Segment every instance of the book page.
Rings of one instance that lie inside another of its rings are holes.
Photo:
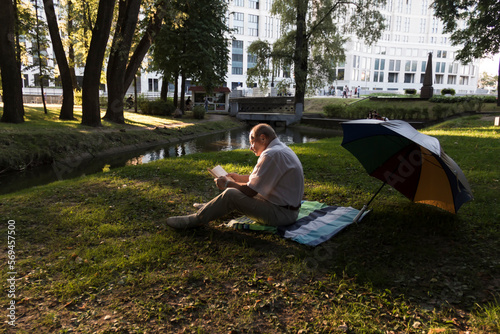
[[[227,176],[228,173],[219,165],[218,165],[212,169],[207,168],[209,169],[208,170],[213,177],[217,178],[222,176],[226,176],[229,180],[234,181],[231,177]]]

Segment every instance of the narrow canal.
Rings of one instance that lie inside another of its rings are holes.
[[[227,151],[237,149],[249,149],[248,137],[250,128],[244,128],[203,136],[193,139],[164,145],[147,149],[124,152],[103,157],[86,160],[78,160],[66,162],[56,162],[52,164],[38,167],[21,172],[7,173],[0,176],[0,194],[5,194],[36,186],[42,185],[61,180],[65,180],[81,176],[102,172],[103,168],[107,167],[111,169],[129,165],[142,164],[161,159],[172,157],[177,157],[194,153],[205,152]],[[323,130],[289,127],[287,128],[275,128],[280,140],[288,145],[294,143],[305,143],[324,138],[341,135],[340,130],[327,131]]]

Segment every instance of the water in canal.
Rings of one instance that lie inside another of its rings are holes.
[[[250,145],[248,139],[250,128],[243,128],[200,137],[193,139],[140,150],[125,152],[87,160],[79,160],[64,162],[55,162],[50,165],[46,165],[20,172],[13,172],[0,175],[0,194],[5,194],[31,187],[46,184],[60,180],[64,180],[100,172],[107,166],[111,169],[128,165],[133,165],[146,163],[164,158],[181,156],[201,152],[227,151],[237,149],[248,149]],[[339,135],[339,131],[330,131],[288,127],[290,128],[275,128],[280,140],[286,144],[311,142],[323,138]]]

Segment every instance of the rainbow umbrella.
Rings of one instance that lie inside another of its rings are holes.
[[[455,214],[465,202],[473,199],[472,192],[465,176],[460,168],[442,149],[438,139],[419,132],[406,122],[398,120],[386,121],[367,119],[346,122],[342,123],[343,133],[343,141],[341,145],[353,154],[360,162],[370,175],[384,182],[380,188],[362,210],[368,206],[384,185],[388,184],[414,202],[432,205]]]

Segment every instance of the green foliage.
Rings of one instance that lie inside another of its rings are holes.
[[[174,113],[175,109],[173,103],[159,99],[152,101],[144,100],[140,102],[139,106],[143,114],[149,115],[170,116]]]
[[[405,89],[405,94],[410,95],[415,95],[417,92],[417,90],[415,89]]]
[[[74,104],[77,105],[81,106],[82,104],[82,91],[80,90],[74,90]]]
[[[473,59],[480,59],[487,55],[492,55],[497,54],[500,50],[500,39],[496,38],[492,38],[492,36],[500,36],[500,25],[493,23],[498,21],[498,14],[500,11],[500,2],[496,0],[434,0],[432,6],[436,16],[444,22],[444,33],[451,33],[451,40],[454,45],[462,45],[456,56],[456,60],[461,60],[467,62]]]
[[[496,97],[491,95],[487,96],[469,96],[471,95],[463,96],[444,96],[434,95],[429,101],[433,103],[450,104],[454,104],[462,109],[463,112],[482,112],[485,103],[496,103]],[[458,110],[458,107],[453,108]]]
[[[256,49],[252,53],[258,57],[257,63],[262,65],[251,70],[252,76],[264,78],[268,77],[268,71],[276,68],[289,68],[292,63],[294,64],[294,77],[296,85],[296,96],[298,100],[303,100],[307,89],[311,90],[334,80],[336,66],[345,60],[345,54],[344,45],[346,41],[345,31],[353,31],[369,45],[378,39],[385,27],[383,23],[384,19],[378,11],[372,9],[386,1],[378,0],[339,2],[313,2],[306,0],[275,0],[272,5],[271,14],[279,16],[282,29],[285,33],[271,46],[271,52],[266,52],[269,48],[260,41],[254,42],[251,47]],[[272,69],[267,64],[273,64]]]
[[[479,83],[478,83],[480,88],[492,88],[495,90],[499,88],[497,88],[498,82],[498,75],[492,76],[487,73],[488,72],[483,72],[480,77]]]
[[[346,107],[345,105],[337,104],[330,104],[323,107],[323,110],[326,116],[330,118],[344,118],[346,115]]]
[[[441,104],[436,104],[432,109],[432,110],[436,119],[442,119],[447,116],[448,113],[450,109],[449,106]]]
[[[173,15],[170,22],[164,25],[156,38],[152,53],[154,69],[164,74],[165,78],[176,77],[180,74],[190,78],[204,87],[209,91],[225,81],[229,57],[229,41],[226,35],[230,30],[226,23],[227,2],[223,1],[202,0],[173,1],[172,6]]]
[[[199,105],[197,105],[193,108],[192,113],[193,111],[193,117],[196,119],[204,119],[206,111],[204,107]]]
[[[441,95],[450,95],[454,96],[456,93],[454,89],[452,88],[446,88],[441,90]]]
[[[253,87],[253,83],[257,83],[258,87],[262,89],[263,91],[267,91],[269,84],[269,76],[271,71],[267,60],[270,56],[271,52],[271,46],[268,41],[264,41],[259,39],[259,40],[252,42],[248,48],[248,54],[254,57],[255,61],[256,61],[254,66],[247,69],[247,77],[246,82],[248,87]]]

